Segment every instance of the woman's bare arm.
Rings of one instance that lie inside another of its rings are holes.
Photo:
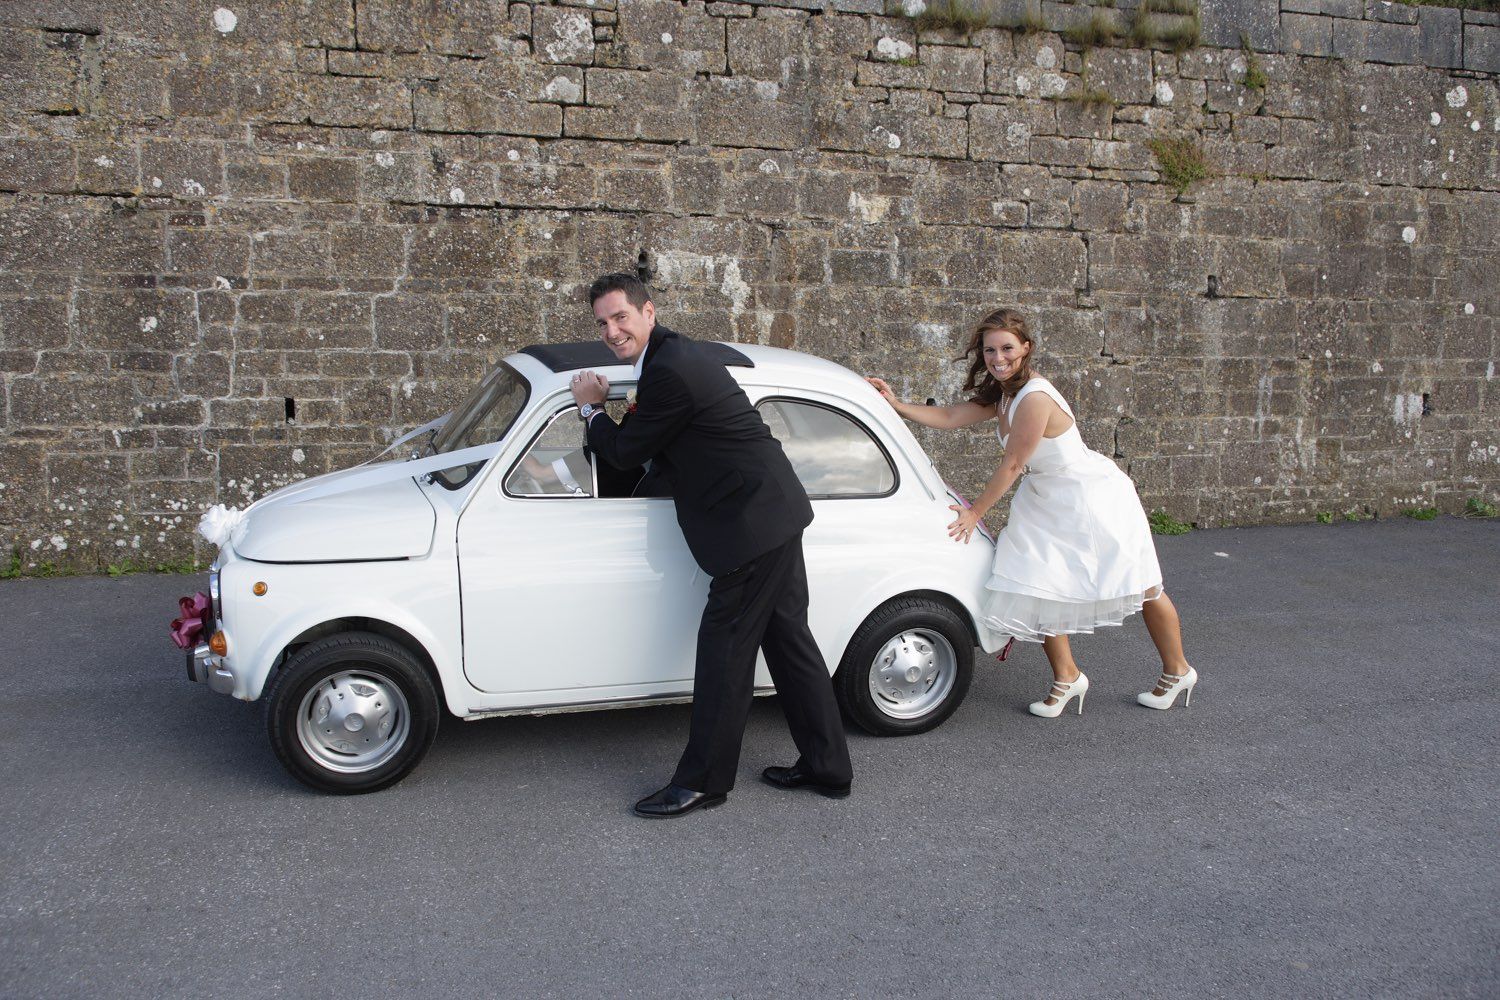
[[[950,406],[935,406],[907,403],[899,399],[884,380],[876,377],[867,377],[866,381],[870,383],[902,417],[925,426],[941,429],[957,429],[975,425],[995,415],[994,407],[987,407],[968,401]]]
[[[957,541],[967,542],[976,525],[1016,482],[1043,438],[1052,412],[1058,410],[1057,404],[1043,393],[1031,393],[1019,403],[1011,425],[1004,456],[980,496],[970,508],[950,506],[959,516],[949,527],[949,534]]]

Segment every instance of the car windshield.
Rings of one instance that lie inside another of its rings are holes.
[[[523,377],[507,364],[503,362],[490,371],[433,438],[432,449],[435,455],[498,441],[507,433],[524,407],[529,394],[529,385]]]

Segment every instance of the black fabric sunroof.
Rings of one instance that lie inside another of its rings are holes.
[[[554,372],[615,366],[621,364],[601,339],[596,341],[545,344],[528,346],[520,352],[536,359]],[[725,366],[753,368],[753,362],[733,346],[716,342],[698,342],[705,348],[717,355]]]

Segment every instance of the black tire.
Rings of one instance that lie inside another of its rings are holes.
[[[909,735],[929,731],[944,722],[960,706],[972,681],[974,640],[964,619],[948,605],[928,598],[900,596],[875,609],[854,634],[834,678],[835,693],[846,717],[863,730],[877,736]],[[925,644],[935,659],[947,660],[936,672],[952,676],[935,676],[929,685],[922,676],[908,683],[903,673],[895,684],[884,685],[877,659],[890,652],[893,667],[898,656],[919,672],[926,661]],[[913,694],[905,703],[891,693],[898,687]],[[908,639],[889,651],[886,646],[904,635]],[[872,691],[871,674],[877,671],[877,682]]]
[[[424,666],[403,646],[383,636],[365,632],[345,632],[323,638],[299,650],[275,674],[267,701],[266,720],[271,747],[290,774],[316,790],[341,794],[365,793],[385,788],[404,778],[424,757],[437,733],[440,707],[436,689]],[[330,705],[333,709],[320,722],[317,712]],[[347,712],[345,705],[366,710]]]

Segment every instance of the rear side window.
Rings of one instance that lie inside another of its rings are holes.
[[[810,498],[865,497],[886,495],[894,491],[896,483],[895,469],[885,451],[863,426],[851,417],[830,407],[809,402],[784,398],[771,398],[762,401],[757,408],[773,434],[781,443]]]

